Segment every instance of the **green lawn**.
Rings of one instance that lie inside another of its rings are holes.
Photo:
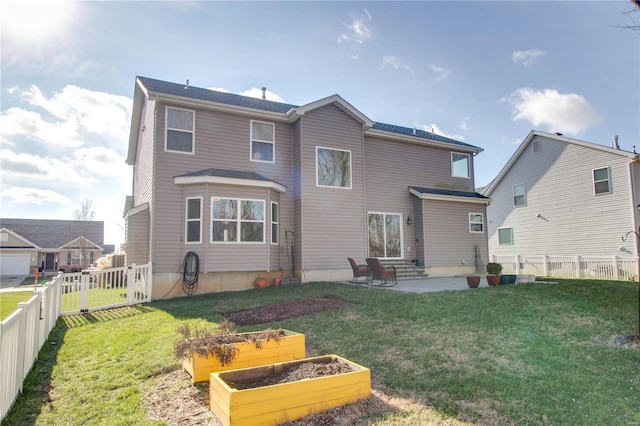
[[[10,292],[4,292],[0,293],[0,321],[4,320],[17,309],[17,303],[24,302],[28,301],[34,295],[33,290],[28,291]]]
[[[627,425],[640,423],[640,350],[618,347],[611,342],[619,334],[637,334],[637,283],[627,282],[559,280],[559,284],[524,284],[439,293],[409,294],[365,287],[319,283],[181,298],[61,319],[42,350],[39,361],[26,379],[24,391],[1,425],[164,424],[151,419],[143,407],[144,390],[152,388],[163,374],[181,368],[172,356],[173,342],[178,336],[177,328],[182,322],[219,323],[226,312],[293,299],[330,296],[353,302],[347,308],[239,330],[246,331],[280,327],[305,333],[308,351],[314,354],[337,354],[371,368],[373,388],[391,398],[386,413],[371,417],[361,424],[394,425],[472,423],[476,424],[581,425]]]

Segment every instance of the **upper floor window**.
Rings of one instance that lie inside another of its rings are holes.
[[[348,188],[352,187],[351,181],[352,177],[351,168],[351,151],[342,150],[320,147],[316,147],[316,158],[317,186],[329,187]]]
[[[525,206],[526,204],[525,185],[523,184],[515,184],[517,185],[513,185],[513,206],[516,207]]]
[[[166,125],[165,150],[167,151],[194,154],[194,111],[169,107],[166,108]]]
[[[501,245],[512,245],[513,243],[513,229],[510,227],[506,228],[498,228],[498,244]]]
[[[481,213],[469,213],[469,232],[476,233],[483,233],[484,231],[484,223],[483,219],[484,215]]]
[[[186,243],[201,243],[202,239],[202,197],[196,197],[192,198],[187,198],[186,201],[185,239]]]
[[[451,153],[451,164],[452,176],[455,177],[470,178],[470,157],[468,154],[458,153]]]
[[[265,239],[265,202],[262,200],[252,200],[219,198],[213,197],[211,204],[211,217],[212,221],[211,234],[211,242],[239,242],[264,243]]]
[[[274,162],[274,152],[275,146],[274,125],[275,124],[251,120],[251,161]]]
[[[278,244],[279,226],[279,205],[273,201],[271,204],[271,244]]]
[[[610,179],[610,172],[608,167],[604,168],[596,169],[593,170],[593,178],[594,192],[597,196],[597,194],[605,194],[611,192]]]

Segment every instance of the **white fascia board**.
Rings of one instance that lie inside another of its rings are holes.
[[[444,201],[461,202],[476,204],[490,205],[490,199],[482,199],[466,197],[455,196],[451,195],[433,194],[424,194],[420,192],[410,188],[410,192],[417,197],[421,199],[428,200]]]
[[[142,204],[131,208],[125,214],[125,218],[129,218],[128,217],[149,209],[149,204],[150,203],[146,202]]]
[[[81,239],[85,241],[88,245],[83,248],[88,249],[102,249],[103,251],[103,247],[100,246],[88,239],[83,236],[80,236],[68,242],[62,246],[58,247],[59,250],[63,250],[70,246],[77,241],[81,240]]]
[[[403,135],[384,131],[377,129],[369,129],[365,131],[365,136],[373,136],[405,142],[442,148],[460,152],[471,152],[475,154],[481,153],[485,149],[477,147],[467,147],[451,143],[422,138],[417,136]]]
[[[6,232],[23,241],[24,243],[32,245],[34,247],[25,247],[25,249],[29,249],[31,250],[36,249],[40,250],[43,249],[36,244],[26,238],[11,230],[5,227],[4,227],[0,229],[0,232]],[[15,248],[11,248],[12,251]],[[4,247],[0,247],[0,249],[2,248]],[[4,248],[7,249],[9,248]]]
[[[285,193],[287,191],[285,186],[273,181],[263,181],[248,179],[231,178],[227,177],[211,176],[183,176],[174,178],[174,183],[178,185],[210,183],[214,184],[256,187],[273,189],[281,193]]]
[[[300,116],[304,116],[308,112],[327,105],[334,104],[343,111],[354,119],[362,124],[366,128],[371,128],[375,123],[364,114],[348,102],[338,95],[335,94],[330,96],[307,104],[299,107],[293,108],[285,114],[293,121],[297,120]]]

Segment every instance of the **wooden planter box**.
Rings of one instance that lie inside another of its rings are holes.
[[[255,425],[272,425],[295,420],[312,414],[321,412],[366,398],[370,395],[370,370],[336,355],[321,356],[245,369],[216,373],[212,373],[210,379],[210,408],[224,426]],[[354,371],[335,375],[304,379],[292,382],[239,390],[229,385],[227,381],[239,383],[256,381],[280,372],[290,367],[307,362],[331,362],[337,360],[349,364]]]
[[[196,354],[190,358],[183,359],[183,368],[191,375],[193,383],[199,382],[208,381],[210,373],[251,367],[280,362],[305,358],[305,335],[291,331],[283,330],[285,334],[280,337],[279,342],[274,339],[262,340],[262,347],[258,349],[254,342],[243,342],[234,344],[239,350],[234,360],[228,365],[222,366],[219,360],[215,356],[203,357]],[[254,334],[254,332],[239,334]]]

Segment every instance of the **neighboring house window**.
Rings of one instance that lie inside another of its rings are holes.
[[[345,188],[351,188],[351,151],[342,150],[320,147],[316,147],[317,186]]]
[[[271,244],[278,244],[279,224],[279,207],[277,203],[273,202],[271,204]]]
[[[166,112],[166,127],[165,150],[167,151],[194,154],[194,111],[175,108],[167,107]]]
[[[532,149],[533,153],[537,153],[541,152],[541,144],[540,140],[534,140],[532,143]]]
[[[211,205],[211,215],[212,219],[211,242],[239,242],[264,243],[265,209],[265,202],[260,200],[230,199],[213,197]]]
[[[186,198],[186,208],[185,239],[186,243],[202,243],[202,197]]]
[[[498,228],[498,241],[499,245],[512,245],[513,243],[513,229],[509,227],[510,228]]]
[[[275,146],[274,129],[274,124],[270,123],[255,121],[251,120],[251,161],[274,162],[274,150]]]
[[[388,213],[368,213],[368,230],[369,252],[369,257],[392,258],[402,258],[402,235],[401,230],[402,218],[400,214]]]
[[[610,178],[609,167],[598,169],[593,170],[594,194],[605,194],[611,192],[610,185]]]
[[[470,157],[468,154],[456,153],[451,153],[451,162],[452,176],[455,177],[470,178]]]
[[[479,213],[469,213],[469,231],[473,233],[483,233],[484,229],[483,214]]]
[[[526,206],[525,184],[517,184],[513,186],[513,203],[514,207]]]

